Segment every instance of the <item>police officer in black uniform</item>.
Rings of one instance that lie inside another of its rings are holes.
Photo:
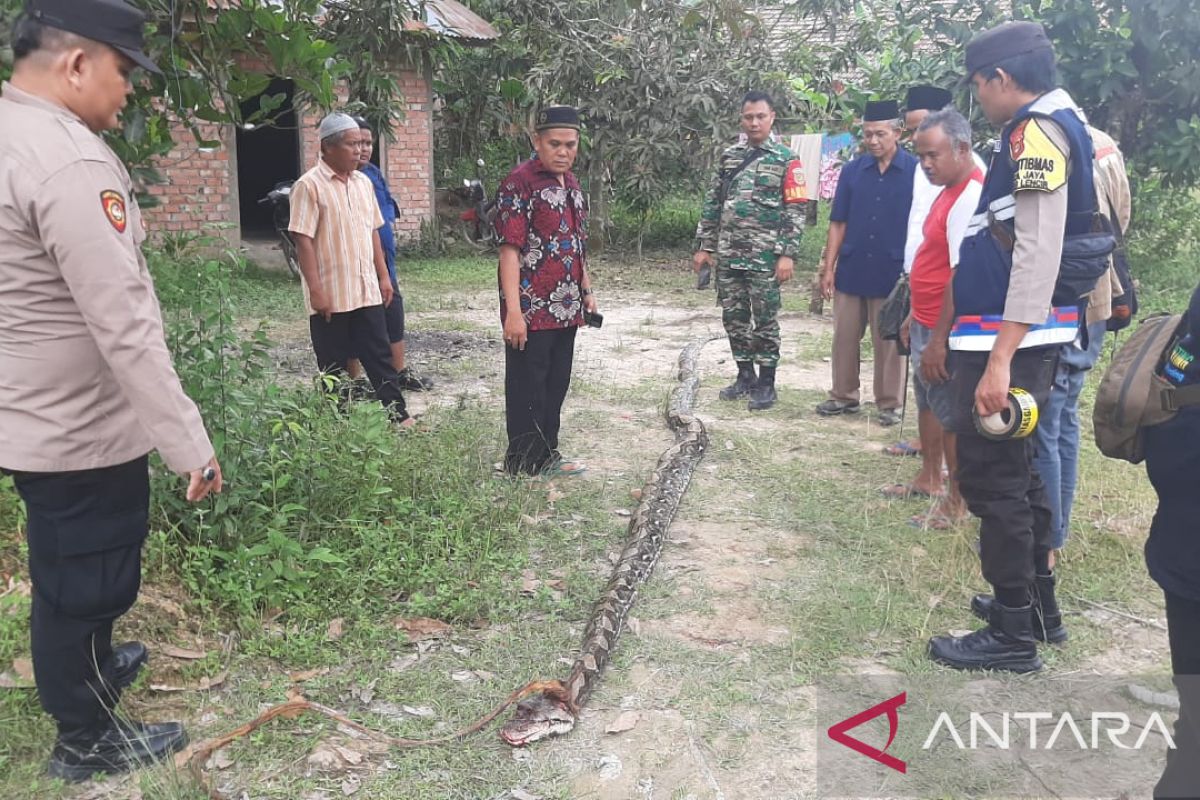
[[[1077,337],[1088,293],[1107,268],[1107,257],[1115,243],[1099,217],[1092,179],[1093,151],[1082,113],[1064,89],[1056,88],[1055,52],[1040,24],[1013,21],[978,35],[966,47],[966,70],[988,120],[1003,127],[986,178],[979,207],[966,232],[953,282],[955,324],[949,336],[955,415],[961,491],[972,513],[980,518],[980,553],[983,576],[993,587],[995,595],[976,598],[975,610],[987,619],[987,627],[968,635],[934,637],[929,646],[931,659],[958,669],[992,669],[1026,672],[1041,669],[1037,641],[1062,642],[1067,636],[1055,598],[1055,575],[1050,571],[1051,515],[1044,486],[1031,464],[1033,438],[988,439],[977,430],[971,416],[987,417],[1010,408],[1010,389],[1019,388],[1042,404],[1048,396],[1060,346]]]

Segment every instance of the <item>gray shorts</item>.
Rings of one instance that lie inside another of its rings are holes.
[[[942,424],[946,425],[952,414],[953,399],[948,382],[933,385],[927,384],[921,375],[922,354],[931,340],[932,329],[913,319],[910,324],[910,367],[912,371],[912,383],[917,405],[919,411],[932,410]]]

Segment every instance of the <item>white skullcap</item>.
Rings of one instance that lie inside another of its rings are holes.
[[[319,128],[319,136],[322,141],[331,136],[347,130],[358,130],[359,127],[352,117],[344,113],[338,112],[332,112],[325,117],[321,122]]]

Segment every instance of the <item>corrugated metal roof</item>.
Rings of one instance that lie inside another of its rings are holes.
[[[498,39],[501,34],[495,27],[456,0],[425,0],[424,22],[413,20],[405,24],[406,30],[429,30],[441,35],[469,41],[484,42]],[[239,6],[242,0],[207,0],[209,9],[222,10]],[[281,0],[267,0],[269,4],[281,5]],[[410,2],[415,12],[417,6],[417,2]]]
[[[501,33],[492,25],[456,0],[425,0],[426,21],[430,28],[436,32],[456,38],[483,41],[497,40]]]

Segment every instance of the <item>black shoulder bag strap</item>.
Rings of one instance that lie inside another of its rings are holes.
[[[764,155],[764,151],[759,148],[752,148],[739,165],[728,173],[722,176],[722,181],[718,198],[718,206],[723,207],[733,182],[747,167],[760,157]]]

